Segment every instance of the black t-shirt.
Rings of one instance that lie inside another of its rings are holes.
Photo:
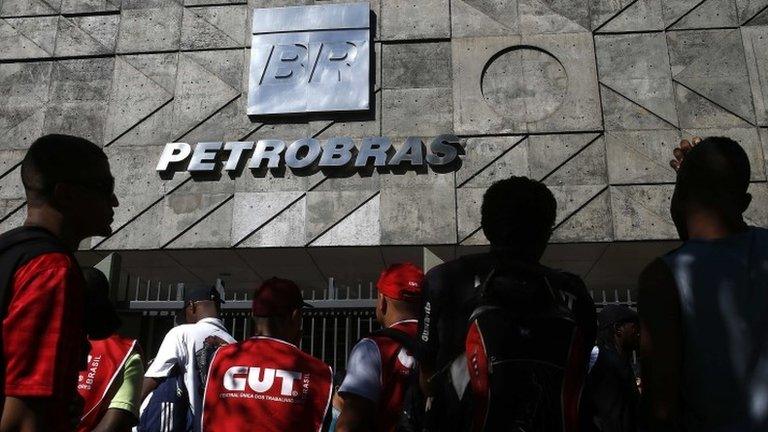
[[[439,265],[428,272],[422,289],[423,305],[423,316],[419,325],[418,342],[420,359],[436,371],[442,368],[464,351],[465,341],[469,317],[477,305],[477,288],[489,273],[497,260],[489,253],[468,256]],[[578,276],[569,273],[548,269],[551,277],[558,288],[571,296],[574,300],[570,306],[584,335],[584,352],[588,358],[594,344],[596,335],[596,315],[594,303],[583,282]]]
[[[637,432],[637,411],[639,400],[639,393],[637,388],[635,374],[629,361],[621,358],[615,348],[603,344],[599,349],[598,358],[589,375],[585,392],[587,399],[585,403],[591,409],[595,423],[602,432]]]

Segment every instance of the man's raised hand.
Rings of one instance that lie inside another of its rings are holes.
[[[703,140],[699,137],[693,137],[690,141],[683,139],[680,143],[678,147],[673,150],[674,159],[670,161],[670,165],[675,171],[679,171],[680,168],[683,161],[690,150]]]

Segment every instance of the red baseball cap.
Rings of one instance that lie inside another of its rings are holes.
[[[312,307],[303,301],[303,297],[300,289],[297,284],[290,280],[274,277],[265,281],[256,291],[252,303],[252,312],[254,316],[262,317],[279,316],[284,316],[296,309],[300,309],[303,307]]]
[[[409,262],[405,262],[392,265],[383,271],[377,283],[378,292],[387,297],[396,300],[410,302],[416,302],[420,301],[422,288],[424,277],[423,271],[415,265]]]

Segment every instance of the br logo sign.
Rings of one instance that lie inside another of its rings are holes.
[[[252,41],[249,82],[248,115],[261,115],[355,111],[368,110],[370,106],[370,11],[367,3],[353,4],[335,4],[263,9],[255,9],[253,15]]]

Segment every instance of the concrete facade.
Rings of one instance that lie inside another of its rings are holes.
[[[482,193],[493,181],[512,175],[527,175],[549,184],[560,205],[553,241],[565,243],[668,239],[677,238],[667,210],[675,174],[667,163],[678,140],[693,134],[733,136],[744,146],[751,158],[754,201],[747,215],[751,224],[768,226],[768,188],[764,153],[768,148],[768,0],[374,0],[374,110],[366,115],[340,118],[294,117],[255,120],[246,115],[251,8],[337,2],[323,0],[0,0],[0,223],[0,232],[17,225],[26,214],[18,167],[26,147],[42,133],[61,132],[82,135],[105,147],[115,174],[119,201],[112,237],[91,240],[83,249],[117,250],[408,245],[481,245],[487,242],[479,228]],[[453,131],[462,138],[466,153],[461,168],[453,172],[379,172],[342,178],[309,175],[244,172],[212,179],[194,179],[184,172],[164,180],[154,170],[164,143],[239,140],[388,136],[397,144],[406,136],[432,137]]]

